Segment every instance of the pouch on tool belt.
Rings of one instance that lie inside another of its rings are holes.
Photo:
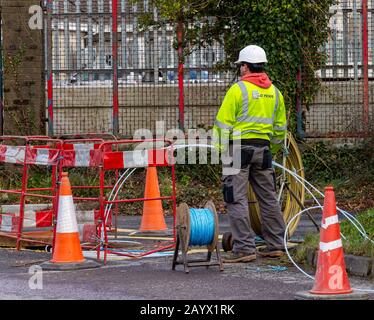
[[[263,159],[262,168],[263,170],[272,168],[272,156],[271,152],[268,148],[264,150]]]
[[[234,192],[232,182],[232,177],[228,176],[230,177],[225,177],[223,180],[224,185],[223,186],[223,191],[224,201],[227,203],[234,203],[235,199],[234,198]]]
[[[226,169],[231,167],[233,169],[232,173],[226,175],[232,175],[239,174],[241,169],[243,169],[248,166],[251,162],[254,153],[254,149],[245,148],[241,148],[239,149],[234,149],[231,162],[229,165],[225,165],[224,168]]]
[[[241,169],[245,168],[246,167],[250,164],[254,153],[254,149],[244,148],[246,149],[241,149],[240,156],[241,154]]]

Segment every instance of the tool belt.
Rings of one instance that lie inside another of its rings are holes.
[[[270,142],[269,140],[261,139],[242,139],[241,141],[240,139],[241,145],[244,145],[258,147],[263,147],[267,146],[270,147]],[[230,139],[229,144],[233,144],[233,141],[231,140]]]

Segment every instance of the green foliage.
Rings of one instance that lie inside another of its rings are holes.
[[[152,4],[158,8],[160,13],[156,22],[150,14],[145,14],[141,20],[145,27],[159,27],[167,23],[176,24],[181,21],[185,23],[184,38],[183,47],[185,56],[200,46],[207,46],[215,40],[223,43],[227,54],[227,60],[218,63],[216,67],[220,69],[229,69],[233,67],[232,62],[237,60],[238,54],[241,49],[250,44],[256,44],[263,47],[267,52],[269,62],[267,72],[284,95],[287,106],[291,109],[296,103],[296,92],[301,89],[303,102],[308,105],[312,100],[319,87],[319,82],[314,73],[326,62],[326,57],[319,49],[327,40],[329,30],[328,23],[330,17],[329,8],[337,0],[320,0],[316,1],[294,0],[270,0],[264,1],[242,0],[202,0],[198,1],[178,0],[151,0]],[[302,87],[298,88],[296,77],[299,67],[302,67],[303,79]],[[291,130],[295,127],[294,111],[292,109],[290,122]],[[141,4],[143,1],[132,0]]]
[[[374,257],[374,245],[369,239],[370,239],[374,239],[374,209],[367,211],[367,213],[358,215],[357,218],[366,231],[368,239],[364,239],[359,233],[357,229],[348,221],[343,221],[341,224],[341,230],[342,234],[347,238],[343,241],[345,252],[350,253],[356,255]]]
[[[20,47],[13,53],[6,56],[5,55],[4,62],[4,74],[12,74],[16,77],[17,77],[19,73],[19,69],[20,65],[24,62],[24,59],[26,51],[26,45],[23,43],[21,43]]]
[[[367,235],[368,239],[365,239],[362,236],[351,222],[347,220],[342,221],[340,225],[341,232],[346,239],[342,239],[343,243],[344,252],[347,254],[351,254],[361,256],[374,257],[374,244],[369,239],[374,241],[374,209],[372,209],[367,212],[357,215],[356,217],[365,230]],[[317,250],[318,249],[320,237],[318,233],[314,233],[306,236],[303,244],[299,246],[295,256],[297,262],[304,262],[306,258],[307,251],[311,249]]]
[[[374,190],[373,186],[374,180],[374,140],[367,140],[364,144],[352,147],[345,145],[339,148],[329,146],[323,142],[319,142],[315,144],[301,144],[300,148],[302,155],[306,178],[310,182],[320,190],[324,190],[327,185],[333,185],[339,206],[351,212],[361,212],[369,208],[374,207]]]
[[[303,162],[307,180],[315,181],[319,182],[344,181],[352,183],[362,183],[374,181],[374,140],[368,140],[363,145],[352,147],[345,145],[341,147],[337,148],[330,147],[322,141],[315,144],[302,144],[300,148],[302,152]]]
[[[177,192],[177,202],[179,203],[186,202],[191,207],[200,207],[208,200],[214,200],[217,205],[222,201],[220,176],[221,172],[221,167],[218,165],[209,165],[177,165],[176,167],[178,187]]]
[[[6,108],[6,112],[14,123],[16,128],[12,131],[20,135],[29,135],[33,133],[37,134],[43,131],[37,125],[41,123],[36,118],[35,108],[32,98],[35,94],[29,86],[26,97],[27,97],[29,101],[28,107],[18,108]],[[8,81],[12,83],[12,88],[18,97],[25,96],[25,90],[24,94],[21,94],[21,89],[25,89],[25,86],[20,84],[22,80],[21,74],[25,64],[25,59],[27,46],[25,42],[21,42],[17,49],[6,54],[3,63],[4,75],[7,77]],[[5,97],[3,102],[6,107],[12,105]]]
[[[17,168],[12,165],[0,164],[0,190],[16,190],[21,191],[22,187],[22,180],[23,174],[22,167],[17,167]],[[37,167],[30,167],[28,171],[29,178],[27,182],[27,188],[51,188],[51,171],[48,169],[42,170]],[[18,204],[20,200],[20,194],[4,193],[0,193],[0,204]],[[40,203],[44,201],[43,199],[35,197],[26,197],[26,203]],[[40,191],[33,193],[44,194],[48,194],[48,192]]]
[[[307,261],[307,256],[309,251],[312,250],[317,250],[319,245],[319,234],[307,234],[305,237],[304,242],[300,245],[297,248],[293,257],[296,262],[299,263],[306,263]]]

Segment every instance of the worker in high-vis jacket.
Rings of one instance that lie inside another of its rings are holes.
[[[252,186],[259,204],[261,213],[262,235],[266,243],[266,249],[257,252],[258,255],[269,257],[279,257],[284,254],[284,245],[283,240],[285,229],[285,225],[281,208],[276,196],[275,174],[272,164],[272,156],[271,149],[281,149],[287,130],[286,112],[283,95],[272,83],[264,70],[267,59],[265,51],[258,46],[250,45],[243,49],[236,64],[240,66],[241,79],[229,89],[217,114],[213,130],[213,141],[217,150],[224,154],[228,154],[229,161],[223,162],[223,192],[228,212],[233,241],[233,250],[222,259],[225,263],[246,262],[256,260],[255,234],[251,228],[248,203],[248,182]]]

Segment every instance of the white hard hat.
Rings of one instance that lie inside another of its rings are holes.
[[[268,63],[265,51],[261,47],[254,45],[249,45],[240,51],[239,58],[240,59],[234,63],[238,64],[242,62],[255,63]]]

